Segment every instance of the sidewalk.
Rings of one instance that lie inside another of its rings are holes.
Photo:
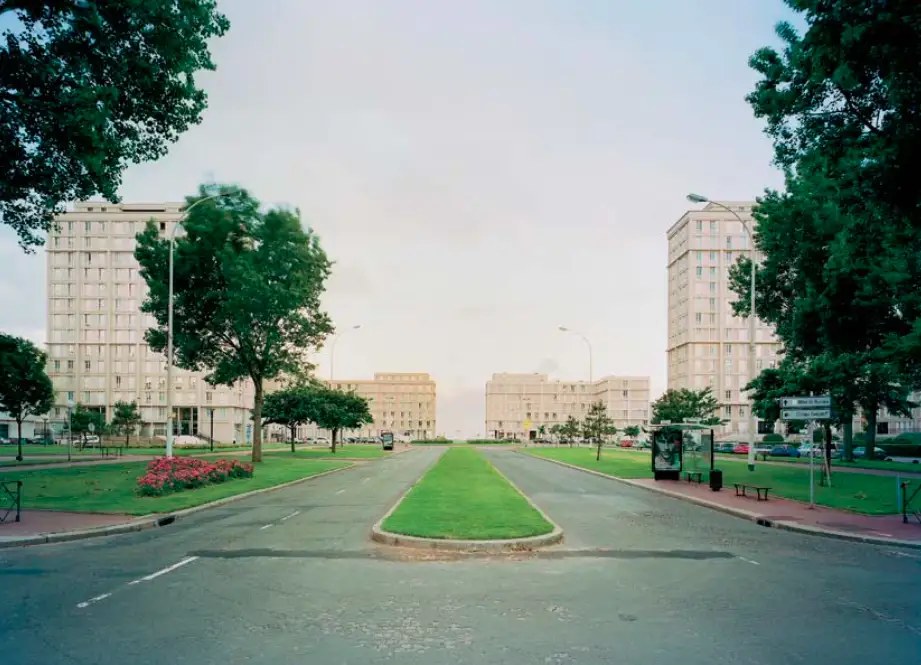
[[[921,525],[911,518],[907,524],[903,523],[901,515],[870,516],[819,506],[811,509],[808,504],[788,499],[770,497],[768,501],[758,501],[754,498],[738,497],[731,486],[718,492],[711,491],[708,484],[689,483],[685,481],[657,481],[650,479],[621,480],[633,485],[643,487],[671,496],[750,519],[765,525],[783,529],[808,532],[819,532],[825,535],[880,542],[891,541],[895,545],[908,542],[921,548]]]
[[[139,518],[129,515],[32,510],[22,510],[20,523],[13,521],[14,515],[10,515],[7,521],[0,524],[0,542],[17,540],[27,537],[44,535],[63,532],[81,531],[89,529],[97,529],[130,523]]]

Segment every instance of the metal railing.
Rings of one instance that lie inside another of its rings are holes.
[[[21,522],[21,507],[22,481],[17,480],[15,481],[0,481],[0,523],[6,522],[11,514],[15,511],[15,522]]]
[[[903,523],[908,523],[910,515],[914,516],[921,525],[921,506],[912,506],[912,502],[918,497],[921,490],[921,483],[909,494],[910,481],[903,481],[901,484],[902,511]]]

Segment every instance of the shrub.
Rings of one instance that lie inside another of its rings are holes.
[[[156,458],[148,464],[147,472],[138,479],[138,493],[142,496],[160,496],[174,492],[201,487],[210,484],[220,483],[231,479],[252,477],[254,472],[252,464],[243,463],[238,460],[223,459],[211,461],[193,458]]]
[[[783,435],[776,433],[771,433],[763,436],[763,443],[783,443],[784,439]]]
[[[453,443],[453,440],[444,438],[438,438],[434,439],[416,440],[411,441],[412,444],[449,444]]]

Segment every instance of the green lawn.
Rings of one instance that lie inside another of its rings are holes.
[[[553,528],[527,500],[504,479],[477,450],[466,448],[450,448],[412,489],[397,509],[383,524],[384,530],[400,534],[433,538],[465,540],[509,539],[549,533]]]
[[[61,464],[68,464],[67,459],[62,459],[32,458],[24,457],[23,461],[19,462],[14,459],[0,459],[0,468],[4,468],[24,466],[39,466]],[[100,456],[86,456],[74,457],[73,461],[87,462],[92,461],[102,461]]]
[[[897,501],[895,477],[853,473],[836,473],[832,472],[832,488],[819,486],[820,474],[816,472],[816,504],[867,514],[896,514],[901,511]],[[803,501],[809,501],[809,468],[798,464],[788,466],[757,464],[754,472],[748,471],[745,460],[718,459],[716,465],[724,474],[724,484],[731,492],[734,481],[772,487],[772,495]],[[526,454],[553,459],[624,478],[652,478],[650,455],[617,451],[603,451],[601,461],[596,463],[594,451],[585,449],[530,449]],[[708,462],[702,457],[698,466],[704,473],[704,482],[708,480]],[[692,461],[685,459],[685,468],[691,468]]]
[[[856,460],[853,462],[847,462],[840,460],[832,460],[833,467],[838,467],[858,469],[874,469],[884,470],[902,473],[910,473],[921,474],[921,464],[915,464],[900,462],[877,460]],[[809,464],[809,457],[796,458],[770,457],[768,461],[797,464]],[[817,465],[821,464],[821,460],[817,458],[816,463]]]
[[[22,505],[24,509],[42,509],[141,515],[167,512],[198,505],[218,499],[315,475],[324,471],[349,466],[347,462],[324,460],[283,459],[269,457],[256,466],[254,478],[240,479],[159,497],[139,497],[136,493],[136,481],[146,470],[147,462],[130,462],[117,464],[62,468],[37,469],[14,474],[5,472],[0,478],[23,480]]]
[[[347,458],[358,459],[373,459],[392,455],[392,451],[384,451],[380,446],[354,445],[349,444],[342,448],[337,445],[336,454],[332,453],[327,446],[312,448],[303,447],[297,448],[293,457],[305,459],[316,459],[320,458],[327,459]],[[289,447],[265,452],[265,457],[292,458],[292,454]]]

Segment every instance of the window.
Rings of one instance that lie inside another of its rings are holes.
[[[91,361],[87,360],[86,360],[84,364],[85,370],[88,371],[91,369]]]
[[[67,363],[67,367],[68,371],[72,371],[74,368],[74,361],[70,360],[68,360]]]
[[[733,348],[731,344],[726,344],[725,349],[726,347],[726,354],[728,355],[732,355],[732,348]]]
[[[725,399],[730,400],[732,395],[731,390],[726,390],[725,393]]]
[[[166,223],[161,221],[159,224],[159,228],[161,232],[166,230]]]
[[[711,266],[709,270],[710,271],[710,275],[711,277],[715,277],[716,275],[716,268],[715,266]]]
[[[70,391],[68,392],[67,393],[67,400],[71,402],[74,400],[74,392]]]
[[[727,236],[726,239],[726,248],[731,250],[732,246],[732,236]]]
[[[710,282],[709,285],[709,289],[711,293],[715,293],[716,291],[716,283],[714,282]]]
[[[717,258],[717,256],[716,252],[712,251],[709,254],[711,263],[712,262],[716,262]]]
[[[702,270],[703,270],[702,266],[697,266],[696,269],[696,275],[699,277],[703,276],[702,275]]]
[[[709,305],[710,309],[715,309],[716,306],[716,302],[715,298],[709,298]]]
[[[122,382],[122,377],[120,376],[116,376],[115,379],[115,385],[116,387],[120,387]]]
[[[727,417],[731,417],[732,413],[732,408],[729,404],[724,407],[724,415]]]
[[[90,221],[86,221],[85,224],[85,231],[87,232],[91,232],[92,228],[92,224]]]
[[[702,220],[697,220],[696,223],[696,229],[697,231],[701,231],[702,229]]]
[[[702,315],[700,312],[696,312],[698,313],[695,313],[695,320],[698,324],[702,322]]]
[[[54,360],[53,364],[55,372],[60,370],[60,361],[58,360]]]
[[[744,417],[745,415],[745,407],[740,406],[739,408],[738,406],[738,413],[739,417]]]
[[[100,233],[105,231],[105,222],[98,222],[99,229]],[[103,208],[100,210],[104,211],[107,209]]]
[[[718,229],[717,228],[717,222],[711,219],[710,224],[710,232],[712,233],[716,233]]]
[[[697,252],[696,253],[696,260],[697,262],[701,262],[702,260],[703,253],[699,251]]]
[[[628,398],[628,392],[629,391],[625,390],[623,392],[622,390],[622,395],[624,398]]]

